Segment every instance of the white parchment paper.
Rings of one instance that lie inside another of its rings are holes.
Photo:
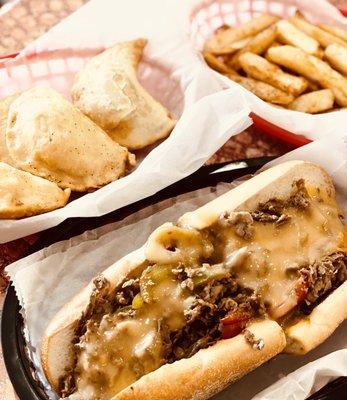
[[[22,306],[26,324],[26,332],[35,365],[43,382],[45,381],[41,372],[39,353],[42,337],[48,323],[58,310],[96,275],[123,256],[143,245],[151,232],[162,223],[175,220],[186,211],[193,210],[229,189],[233,185],[223,184],[217,186],[217,190],[205,189],[184,195],[172,200],[168,200],[140,211],[121,222],[102,227],[66,241],[57,243],[15,263],[7,268]],[[216,396],[215,400],[226,400],[232,398],[246,399],[287,400],[303,400],[312,392],[317,390],[334,377],[347,374],[347,342],[346,333],[347,325],[345,321],[327,341],[306,356],[294,356],[282,355],[278,356]],[[272,162],[276,164],[288,159],[300,159],[318,162],[326,168],[333,177],[337,190],[339,202],[345,212],[347,211],[347,136],[333,135],[331,137],[320,140],[294,151]]]

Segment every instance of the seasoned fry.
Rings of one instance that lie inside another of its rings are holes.
[[[324,50],[320,47],[315,55],[317,57],[321,59],[324,57]]]
[[[310,93],[304,94],[295,99],[292,103],[289,104],[288,108],[298,111],[309,113],[317,113],[321,112],[326,111],[332,108],[334,103],[334,97],[333,92],[329,89],[322,89],[324,90],[314,91]]]
[[[309,54],[318,55],[319,45],[318,41],[309,36],[300,30],[295,26],[289,22],[285,20],[281,20],[276,23],[277,29],[277,34],[278,40],[286,44],[292,45],[300,48]]]
[[[267,28],[278,20],[278,17],[273,16],[268,14],[264,14],[236,28],[232,29],[225,29],[217,31],[211,38],[207,40],[205,44],[204,51],[213,53],[214,54],[225,54],[230,52],[233,48],[232,44],[245,38],[255,35],[263,30]]]
[[[240,76],[230,75],[229,78],[236,82],[240,84],[245,88],[250,91],[263,100],[272,103],[285,105],[290,103],[294,100],[294,96],[290,94],[284,92],[266,83],[250,78]]]
[[[344,74],[347,75],[347,47],[343,46],[339,44],[330,44],[325,50],[325,55],[330,64],[339,71]]]
[[[308,87],[307,90],[310,91],[316,91],[320,89],[320,87],[317,83],[312,81],[312,80],[307,79],[308,83]]]
[[[342,29],[338,27],[333,27],[329,25],[323,24],[319,24],[319,27],[327,32],[328,32],[338,37],[347,42],[347,30]]]
[[[306,53],[302,50],[292,46],[286,45],[284,46],[272,48],[267,51],[267,59],[271,61],[294,71],[313,81],[319,83],[324,88],[331,89],[333,92],[337,103],[341,106],[347,106],[347,81],[341,74],[334,70],[325,62],[317,58]]]
[[[298,10],[294,16],[288,20],[267,14],[263,15],[235,28],[223,25],[215,31],[213,36],[205,43],[204,57],[209,66],[237,82],[270,104],[284,108],[293,109],[309,113],[330,112],[334,107],[347,108],[347,30],[323,24],[312,24]]]
[[[211,53],[206,53],[206,51],[203,55],[206,62],[210,67],[219,72],[226,74],[236,74],[236,72],[230,67]]]
[[[231,62],[232,67],[237,70],[241,68],[239,60],[240,55],[244,53],[249,52],[256,54],[261,54],[265,52],[270,46],[274,41],[276,37],[276,28],[274,24],[249,40],[249,42],[240,50],[235,54]]]
[[[278,47],[282,45],[282,44],[275,40],[269,47],[270,48],[274,47]]]
[[[347,45],[343,40],[336,36],[310,23],[306,20],[304,18],[301,14],[297,13],[292,19],[291,21],[295,26],[308,35],[311,36],[319,42],[321,46],[325,48],[331,44],[335,43],[339,43],[343,45]]]
[[[227,24],[224,24],[220,26],[213,32],[216,33],[219,31],[230,29],[232,28],[231,26]]]
[[[297,96],[305,91],[308,85],[308,84],[305,78],[299,77],[283,72],[280,67],[268,61],[264,58],[255,54],[249,53],[245,53],[240,56],[240,63],[244,71],[251,77],[262,81],[291,94]]]
[[[320,85],[324,88],[329,88],[333,91],[336,101],[340,106],[347,107],[347,79],[338,72],[331,68],[329,64],[315,57],[310,56],[312,57],[312,62],[318,72],[318,74],[320,77],[319,81]]]

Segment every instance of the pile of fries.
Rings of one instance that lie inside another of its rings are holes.
[[[292,19],[286,20],[268,14],[264,14],[236,28],[224,25],[217,29],[212,37],[207,40],[204,47],[204,57],[208,65],[217,71],[222,73],[252,92],[263,100],[277,106],[308,113],[318,113],[336,110],[347,107],[347,30],[322,24],[316,26],[307,21],[298,11]]]

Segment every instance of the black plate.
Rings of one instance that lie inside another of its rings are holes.
[[[178,195],[205,187],[215,185],[220,182],[230,182],[244,175],[253,173],[272,158],[266,157],[236,162],[219,164],[211,166],[204,166],[190,176],[164,189],[152,196],[101,217],[89,218],[76,218],[70,219],[55,227],[46,231],[40,240],[30,249],[32,253],[58,241],[70,238],[90,229],[94,229],[107,223],[122,220],[127,216],[147,206]],[[35,372],[27,353],[27,348],[23,334],[23,322],[20,312],[20,307],[13,287],[11,285],[7,291],[2,314],[1,331],[2,350],[5,363],[10,379],[17,394],[21,400],[47,400],[47,397],[35,378]],[[310,400],[343,399],[347,389],[347,378],[339,378],[326,386],[310,398]]]

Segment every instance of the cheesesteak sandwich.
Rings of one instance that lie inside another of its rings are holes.
[[[97,277],[57,314],[47,329],[42,346],[42,364],[49,382],[61,397],[72,399],[206,399],[282,351],[302,355],[325,340],[347,316],[347,235],[335,197],[335,190],[329,175],[317,165],[301,161],[290,161],[265,171],[202,207],[181,217],[176,224],[166,223],[154,231],[145,245],[114,264]]]

